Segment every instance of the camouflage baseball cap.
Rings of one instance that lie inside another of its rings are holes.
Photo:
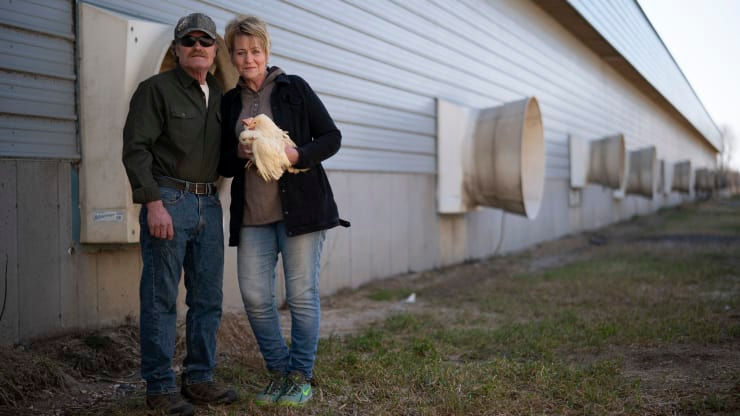
[[[179,19],[179,20],[174,30],[174,36],[176,40],[178,40],[190,33],[196,31],[201,31],[205,33],[213,39],[217,39],[216,30],[216,26],[212,19],[203,13],[193,13]]]

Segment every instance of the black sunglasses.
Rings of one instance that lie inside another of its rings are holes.
[[[194,46],[197,41],[202,47],[208,47],[213,46],[216,40],[212,38],[206,36],[198,37],[194,37],[189,35],[181,38],[179,41],[181,45],[186,47],[190,47]]]

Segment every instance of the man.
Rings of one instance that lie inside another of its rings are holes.
[[[147,406],[171,414],[192,415],[195,407],[181,396],[195,403],[230,403],[236,400],[235,391],[213,382],[217,333],[222,312],[223,248],[222,212],[215,185],[220,147],[220,107],[221,89],[213,76],[208,73],[217,53],[215,24],[207,15],[194,13],[180,19],[174,31],[172,50],[177,64],[175,69],[154,76],[142,82],[132,97],[124,131],[123,161],[132,187],[134,203],[142,203],[140,219],[143,268],[140,284],[141,375],[146,380]],[[179,281],[183,265],[188,309],[186,320],[186,354],[180,395],[171,363],[174,351],[176,327],[176,303]]]

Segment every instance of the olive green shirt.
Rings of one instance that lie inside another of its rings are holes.
[[[210,92],[208,103],[199,84],[178,65],[175,69],[154,76],[142,82],[133,95],[123,133],[123,161],[132,189],[134,203],[145,203],[161,199],[155,176],[166,176],[191,182],[213,182],[218,178],[217,169],[220,151],[221,123],[220,107],[222,90],[213,76],[208,74],[206,79]]]

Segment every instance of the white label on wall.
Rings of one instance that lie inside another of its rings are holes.
[[[92,214],[92,219],[93,223],[104,222],[111,222],[122,223],[124,218],[124,211],[94,211]]]

